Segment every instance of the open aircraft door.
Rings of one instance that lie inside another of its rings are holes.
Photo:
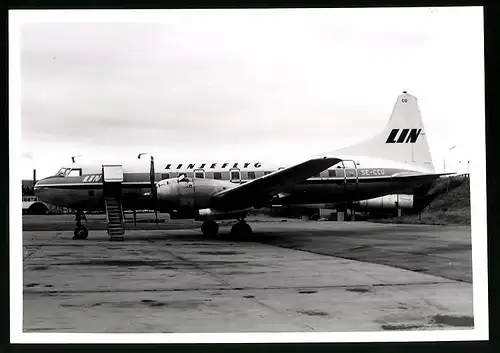
[[[102,165],[103,185],[103,191],[105,196],[110,196],[121,197],[121,188],[123,180],[123,172],[122,165]]]
[[[124,225],[125,223],[122,204],[122,192],[123,170],[121,165],[102,165],[103,189],[104,200],[108,225],[107,228],[108,235],[110,240],[123,240],[125,231]]]
[[[345,194],[347,198],[354,198],[358,194],[359,184],[359,175],[357,165],[354,160],[342,160],[341,163],[343,171],[344,177],[344,182]]]
[[[103,174],[103,181],[106,182],[123,182],[123,172],[122,165],[104,165],[102,166]]]

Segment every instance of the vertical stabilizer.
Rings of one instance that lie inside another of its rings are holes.
[[[405,92],[398,96],[398,97],[388,123],[383,131],[371,138],[362,142],[335,151],[338,155],[363,156],[395,161],[406,164],[420,170],[430,172],[435,172],[418,104],[417,98]]]

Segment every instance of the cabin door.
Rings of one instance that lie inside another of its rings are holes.
[[[359,178],[357,166],[356,162],[352,160],[345,160],[341,162],[343,168],[344,174],[344,178],[345,194],[348,199],[352,199],[357,197],[359,190]]]
[[[123,172],[122,165],[102,165],[103,187],[103,192],[104,196],[110,196],[118,198],[121,198],[122,192]]]

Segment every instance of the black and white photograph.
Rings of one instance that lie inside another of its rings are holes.
[[[10,262],[11,343],[294,342],[359,342],[488,340],[488,324],[483,7],[464,7],[111,10],[9,10]]]

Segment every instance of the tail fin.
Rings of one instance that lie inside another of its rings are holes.
[[[388,123],[383,131],[372,138],[356,144],[334,151],[343,155],[372,157],[394,161],[407,164],[419,170],[430,172],[435,172],[418,104],[417,98],[404,91],[397,99]]]

